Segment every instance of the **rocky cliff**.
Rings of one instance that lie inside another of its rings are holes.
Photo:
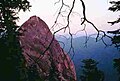
[[[38,70],[41,77],[45,81],[49,81],[51,79],[53,81],[76,81],[76,77],[75,68],[73,63],[69,57],[60,46],[58,42],[54,37],[50,31],[46,23],[38,17],[37,16],[33,16],[25,22],[21,27],[19,31],[19,32],[23,34],[19,37],[19,40],[23,51],[23,53],[26,59],[27,63],[28,66],[35,65],[33,64],[37,65]]]

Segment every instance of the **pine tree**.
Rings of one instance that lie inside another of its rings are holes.
[[[104,81],[104,73],[97,68],[98,61],[97,63],[95,60],[91,59],[84,59],[82,62],[84,63],[82,67],[83,69],[82,70],[82,74],[80,76],[81,81]]]
[[[16,20],[20,18],[17,15],[17,14],[20,10],[27,11],[25,10],[29,10],[30,6],[30,3],[26,0],[0,0],[0,80],[3,81],[25,81],[26,73],[25,60],[23,55],[22,54],[21,48],[18,40],[18,35],[19,35],[17,31],[17,28],[20,27],[16,25]]]
[[[112,43],[116,45],[115,46],[119,49],[120,49],[120,29],[119,29],[112,31],[108,31],[108,33],[110,33],[114,35],[112,38]],[[109,8],[110,11],[116,12],[120,11],[120,1],[111,1],[110,3],[113,5],[110,7]],[[111,22],[107,22],[110,23],[112,25],[119,23],[120,23],[120,17],[115,20]]]

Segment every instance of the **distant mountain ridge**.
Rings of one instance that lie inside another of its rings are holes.
[[[92,37],[90,37],[86,44],[87,46],[88,47],[84,47],[85,45],[86,37],[84,36],[80,37],[73,38],[73,44],[72,44],[74,48],[75,54],[73,60],[76,67],[77,76],[79,76],[80,72],[81,72],[81,68],[79,67],[83,64],[81,62],[83,59],[90,58],[94,59],[99,62],[98,67],[102,70],[104,71],[105,75],[105,81],[117,81],[117,74],[114,68],[113,67],[113,59],[120,57],[120,52],[113,46],[106,47],[104,43],[102,41],[96,42],[96,39]],[[55,38],[59,40],[57,41],[61,41],[64,43],[60,43],[62,48],[63,47],[65,48],[63,49],[67,52],[69,50],[70,46],[70,39],[64,38],[66,37],[60,37],[58,36]],[[105,41],[108,45],[109,44],[111,43],[110,39],[106,38],[105,37]],[[72,56],[72,54],[69,55]]]

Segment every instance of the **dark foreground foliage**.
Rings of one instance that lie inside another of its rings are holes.
[[[29,10],[30,6],[30,3],[26,0],[0,0],[0,80],[3,81],[28,81],[26,80],[27,76],[27,69],[25,65],[25,59],[23,55],[22,54],[22,53],[18,39],[18,34],[17,29],[20,27],[16,25],[16,20],[20,18],[17,15],[17,14],[20,10],[27,11],[25,10]]]
[[[81,81],[104,81],[104,73],[100,70],[97,68],[98,61],[97,63],[95,60],[91,59],[84,59],[82,62],[84,63],[82,67],[82,74],[80,76]]]

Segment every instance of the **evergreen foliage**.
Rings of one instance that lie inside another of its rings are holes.
[[[108,31],[108,33],[110,33],[114,35],[112,38],[112,43],[115,44],[118,49],[120,49],[120,29],[118,29],[114,31]],[[115,12],[116,12],[120,11],[120,1],[119,0],[117,1],[113,1],[109,2],[113,5],[110,7],[109,6],[109,10]],[[116,21],[109,22],[107,23],[111,23],[113,25],[119,23],[120,23],[120,17],[115,20]]]
[[[104,81],[104,73],[100,70],[97,68],[98,61],[97,63],[95,60],[91,59],[84,59],[82,62],[84,63],[82,67],[83,69],[82,70],[82,74],[80,76],[81,81]]]
[[[114,69],[115,67],[118,73],[118,75],[119,81],[120,81],[120,58],[116,59],[114,59]]]
[[[20,18],[17,15],[20,10],[27,11],[25,10],[29,10],[30,6],[30,3],[26,0],[0,0],[0,80],[3,81],[25,81],[27,69],[25,65],[25,60],[23,55],[22,54],[22,53],[18,39],[18,35],[17,28],[20,27],[16,25],[16,20]]]
[[[108,31],[108,33],[110,33],[114,35],[112,39],[112,43],[116,45],[116,46],[120,51],[120,29],[118,29],[114,31]],[[113,5],[110,7],[109,6],[109,10],[115,12],[116,12],[120,11],[120,1],[119,0],[117,1],[113,1],[109,2]],[[114,64],[113,64],[116,69],[118,73],[119,81],[120,81],[120,58],[115,59],[113,60]],[[111,23],[113,25],[119,23],[120,23],[120,15],[119,18],[118,17],[115,21],[109,22],[107,23]]]

